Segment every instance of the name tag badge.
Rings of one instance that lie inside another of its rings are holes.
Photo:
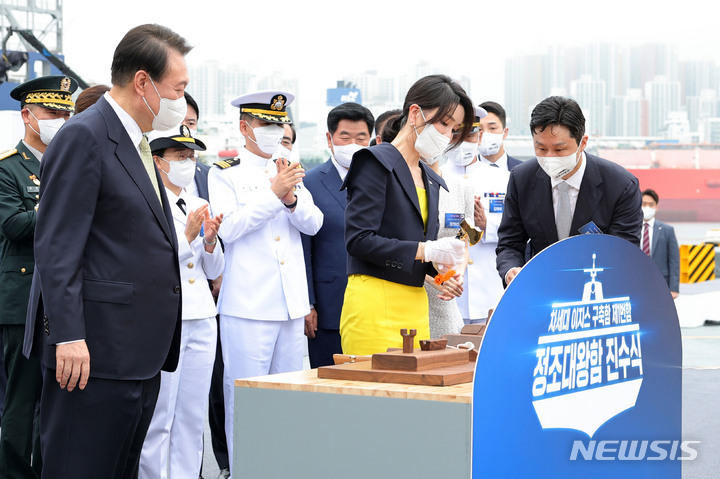
[[[578,231],[582,234],[603,234],[602,230],[592,221],[590,221],[590,222],[579,228]]]
[[[39,186],[35,186],[37,185],[33,186],[26,186],[27,190],[27,192],[32,193],[38,193],[39,191]]]
[[[492,213],[502,213],[504,208],[504,200],[501,198],[491,198],[489,202],[489,212]]]
[[[445,213],[445,223],[444,228],[459,228],[462,221],[465,217],[463,213]]]

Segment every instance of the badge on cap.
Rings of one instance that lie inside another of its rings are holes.
[[[278,111],[282,111],[284,107],[286,101],[286,97],[282,95],[276,95],[278,96],[274,97],[271,103],[270,108],[273,110]]]
[[[182,136],[190,138],[191,136],[190,130],[189,129],[187,125],[183,124],[180,127],[180,133]]]
[[[70,78],[66,76],[61,80],[60,85],[60,90],[63,91],[70,91],[71,86],[71,82],[72,83]]]

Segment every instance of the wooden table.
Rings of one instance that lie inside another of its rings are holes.
[[[235,381],[235,400],[233,477],[310,479],[337,478],[470,478],[472,383],[446,387],[439,387],[324,379],[317,378],[317,370],[307,370]]]

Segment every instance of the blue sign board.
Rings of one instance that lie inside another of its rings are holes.
[[[340,88],[333,88],[331,89],[327,89],[327,105],[333,107],[337,106],[343,103],[352,102],[362,104],[362,97],[360,89]]]
[[[677,314],[668,286],[653,261],[637,247],[626,241],[609,235],[580,235],[558,242],[534,257],[520,272],[505,292],[488,325],[478,357],[473,396],[473,478],[580,477],[584,479],[618,477],[680,479],[682,461],[696,458],[698,442],[681,440],[681,340]]]

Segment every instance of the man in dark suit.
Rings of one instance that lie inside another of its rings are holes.
[[[679,294],[680,261],[678,244],[673,227],[656,219],[655,215],[659,202],[659,195],[652,189],[647,189],[642,192],[643,228],[641,246],[644,252],[651,257],[663,275],[670,289],[673,299],[677,298]]]
[[[511,171],[502,219],[498,232],[497,269],[505,284],[509,284],[525,263],[525,253],[528,240],[530,241],[530,255],[535,255],[550,245],[569,236],[580,234],[580,229],[589,225],[605,234],[614,235],[639,245],[642,220],[641,197],[637,179],[623,168],[616,164],[584,152],[588,139],[585,133],[585,119],[580,107],[574,100],[554,95],[540,102],[532,112],[530,126],[537,158],[525,162]]]
[[[356,103],[345,103],[336,107],[328,113],[326,135],[331,157],[323,164],[309,171],[304,180],[305,187],[311,192],[316,205],[322,211],[324,218],[322,227],[315,236],[302,235],[311,311],[305,319],[305,333],[308,338],[309,359],[312,368],[334,364],[333,355],[342,352],[339,330],[339,324],[347,278],[347,253],[344,240],[345,208],[347,203],[345,191],[340,189],[351,163],[353,153],[368,146],[375,119],[369,109]]]
[[[510,156],[505,152],[504,145],[504,139],[507,137],[509,130],[506,126],[506,113],[503,107],[497,103],[490,100],[478,105],[487,112],[487,115],[480,120],[482,137],[479,149],[479,160],[484,163],[504,168],[511,170],[518,165],[522,163],[522,161]]]
[[[40,426],[45,478],[137,478],[139,456],[158,395],[161,369],[171,371],[177,367],[181,324],[179,263],[171,210],[143,132],[168,129],[182,122],[186,110],[183,92],[189,80],[184,57],[191,49],[182,37],[160,25],[141,25],[130,30],[117,46],[111,66],[113,88],[86,111],[68,121],[46,153],[39,173],[42,180],[35,238],[36,267],[26,325],[25,352],[41,359],[44,369]]]
[[[42,385],[41,367],[36,358],[25,359],[22,352],[27,307],[34,267],[33,241],[39,190],[38,173],[42,157],[55,132],[69,118],[74,106],[71,95],[77,89],[77,81],[65,76],[47,76],[28,81],[11,90],[11,97],[20,102],[21,117],[25,127],[25,135],[15,148],[0,155],[0,326],[3,340],[3,353],[8,382],[4,405],[4,413],[0,426],[0,468],[4,477],[21,478],[35,478],[41,474],[40,439],[33,427],[37,417],[36,412]]]

